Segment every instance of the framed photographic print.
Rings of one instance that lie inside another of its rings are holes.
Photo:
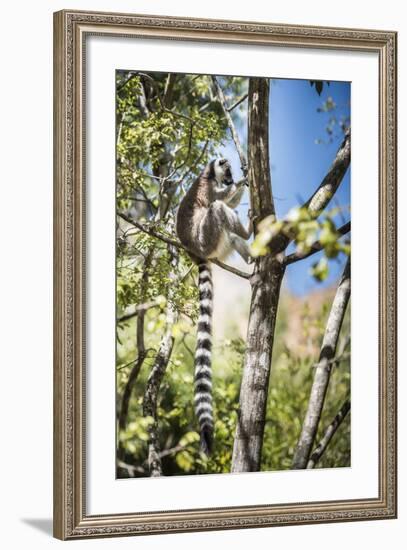
[[[55,12],[54,25],[54,221],[55,252],[54,387],[54,535],[61,539],[255,527],[396,517],[396,32],[343,29],[72,11]]]

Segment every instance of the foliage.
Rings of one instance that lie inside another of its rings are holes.
[[[327,80],[324,84],[324,81],[316,80],[310,80],[310,86],[315,88],[315,89],[319,96],[320,96],[323,90],[325,84],[328,86],[330,86],[330,82],[328,81]]]
[[[277,221],[274,216],[269,216],[260,222],[258,232],[251,246],[251,252],[254,257],[265,255],[270,252],[270,245],[279,235],[292,239],[296,247],[296,252],[301,255],[308,254],[316,242],[321,245],[324,255],[318,262],[313,265],[311,272],[315,279],[321,281],[327,278],[329,269],[327,259],[334,259],[341,253],[350,256],[350,243],[347,239],[341,241],[341,236],[337,229],[334,219],[338,212],[337,208],[322,213],[319,217],[311,214],[306,207],[297,207],[290,210],[285,219]]]
[[[350,118],[347,112],[346,106],[342,106],[338,105],[331,96],[328,96],[326,100],[317,108],[317,112],[322,114],[326,119],[326,123],[325,130],[327,135],[327,139],[318,138],[314,140],[316,144],[331,143],[338,137],[346,132],[350,125]]]

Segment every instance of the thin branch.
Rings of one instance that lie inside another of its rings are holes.
[[[200,163],[203,158],[205,154],[209,144],[209,140],[207,140],[200,154],[196,160],[185,173],[184,175],[179,178],[176,182],[177,185],[187,178]]]
[[[127,215],[121,212],[119,212],[116,214],[128,223],[132,225],[141,231],[153,237],[157,238],[167,244],[174,246],[179,249],[184,249],[180,242],[176,240],[166,236],[159,233],[154,229],[146,226],[131,218]]]
[[[183,445],[179,444],[175,446],[167,449],[161,450],[158,454],[161,460],[161,458],[175,454],[182,451],[191,446],[190,444],[188,445]]]
[[[136,197],[129,195],[124,195],[120,197],[121,199],[128,200],[134,202],[140,202],[148,204],[150,206],[152,205],[151,201],[147,199],[138,197]]]
[[[173,246],[188,253],[188,251],[179,241],[161,234],[151,227],[144,226],[144,225],[131,218],[124,213],[118,212],[117,215],[133,226],[149,235],[158,239],[169,245]],[[210,259],[211,262],[225,270],[230,272],[240,277],[245,279],[249,279],[252,275],[238,269],[223,263],[215,259]]]
[[[137,359],[137,356],[136,359],[122,365],[116,367],[116,371],[120,371],[127,368],[132,365],[134,365]],[[148,355],[148,354],[155,351],[154,348],[148,348],[146,351],[146,359]]]
[[[120,92],[129,82],[135,78],[136,78],[137,74],[136,74],[129,72],[126,77],[117,87],[117,92]]]
[[[136,361],[131,371],[123,392],[120,411],[119,416],[119,429],[122,430],[126,427],[129,405],[131,394],[140,371],[146,357],[146,352],[142,349],[138,349],[138,356]],[[144,329],[144,318],[142,323],[140,322],[140,327],[142,326]],[[139,316],[138,321],[141,321]],[[139,333],[139,326],[138,328],[138,335]]]
[[[135,477],[135,473],[137,473],[145,476],[147,472],[142,466],[136,466],[132,464],[129,464],[122,460],[118,459],[117,462],[117,467],[127,470],[129,477]],[[184,450],[191,445],[181,445],[179,444],[171,448],[165,449],[158,453],[160,458],[176,454]],[[147,459],[144,463],[148,463]]]
[[[325,247],[319,242],[321,241],[316,241],[311,247],[309,251],[303,253],[299,252],[295,252],[287,256],[284,261],[284,265],[289,265],[303,259],[307,258],[316,253],[322,250]],[[351,221],[342,226],[337,230],[338,234],[342,236],[350,232],[351,228]]]
[[[190,117],[181,113],[174,111],[171,109],[167,108],[164,100],[160,92],[156,81],[149,75],[145,73],[139,72],[137,74],[142,77],[149,81],[153,86],[156,92],[159,103],[162,110],[178,118],[181,118],[188,121],[192,124],[202,128],[202,127],[197,121]]]
[[[193,130],[194,126],[191,124],[190,126],[188,142],[188,150],[184,160],[178,166],[174,167],[174,168],[171,173],[168,174],[165,179],[167,180],[171,180],[171,179],[179,170],[185,166],[189,159],[192,147]],[[185,147],[182,147],[178,150],[180,150]],[[175,183],[178,184],[178,182]]]
[[[193,267],[193,263],[185,272],[181,277],[180,282],[184,282],[192,271],[194,266]]]
[[[248,98],[248,94],[246,93],[230,107],[228,108],[228,112],[230,112],[234,110],[236,108],[244,101]]]
[[[326,327],[321,349],[318,365],[315,370],[314,378],[312,386],[306,414],[303,424],[300,437],[294,454],[293,463],[293,469],[305,469],[307,465],[316,436],[320,420],[332,369],[331,361],[335,356],[339,337],[348,302],[349,302],[351,288],[350,281],[350,258],[347,262],[332,304]]]
[[[158,307],[159,305],[156,301],[152,301],[142,304],[138,305],[133,312],[127,313],[122,315],[122,316],[117,319],[117,323],[122,323],[127,321],[137,316],[142,311],[144,312],[155,307]]]
[[[313,469],[317,463],[320,459],[324,453],[329,443],[336,432],[340,426],[350,410],[351,406],[350,400],[346,400],[337,414],[326,430],[323,436],[315,449],[312,454],[307,464],[307,469]]]
[[[189,334],[188,332],[184,332],[182,337],[181,342],[184,346],[187,351],[188,351],[192,358],[196,357],[193,351],[186,342],[186,338]]]
[[[215,259],[210,259],[209,261],[214,264],[227,271],[247,280],[252,276],[252,274],[244,272],[238,269]]]
[[[117,462],[117,466],[123,469],[127,470],[129,477],[135,477],[136,472],[140,474],[145,475],[146,473],[145,469],[143,467],[130,464],[127,463],[122,460],[118,459]]]
[[[212,76],[212,80],[215,88],[218,99],[221,105],[229,128],[239,156],[241,164],[241,166],[244,176],[247,176],[248,170],[247,159],[240,142],[240,140],[233,121],[228,108],[225,96],[216,76]]]

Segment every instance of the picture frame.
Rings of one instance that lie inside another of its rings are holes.
[[[396,416],[397,412],[396,277],[396,227],[397,117],[396,112],[397,34],[390,31],[332,28],[261,23],[63,10],[54,14],[54,536],[62,540],[82,538],[275,526],[395,518],[397,514],[397,469]],[[378,338],[377,425],[378,491],[376,497],[305,502],[263,503],[234,506],[218,506],[214,500],[213,505],[186,509],[122,512],[115,510],[105,514],[89,514],[87,507],[87,401],[89,385],[86,374],[87,312],[87,210],[90,200],[86,192],[86,51],[87,39],[92,36],[107,36],[112,40],[130,40],[174,41],[180,45],[190,43],[210,43],[215,49],[229,43],[238,47],[263,46],[269,48],[284,48],[298,52],[309,50],[371,53],[375,57],[378,67],[378,189],[376,200],[378,216]]]

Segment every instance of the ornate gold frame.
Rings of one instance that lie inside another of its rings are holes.
[[[392,518],[396,516],[396,210],[396,32],[283,25],[75,11],[66,10],[54,13],[54,300],[54,535],[59,539],[259,527],[281,525]],[[379,273],[379,497],[372,499],[226,508],[96,516],[86,515],[85,472],[85,398],[85,279],[85,234],[84,225],[85,205],[83,149],[83,49],[86,36],[95,33],[119,36],[271,45],[369,51],[378,53],[379,62],[379,190],[379,248],[380,252]]]

